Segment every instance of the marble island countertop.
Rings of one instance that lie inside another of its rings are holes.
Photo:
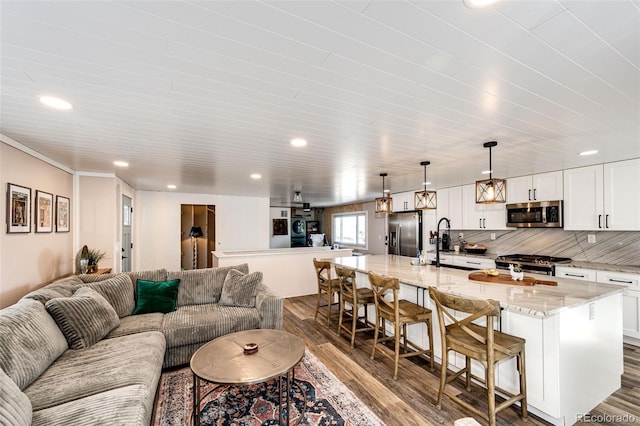
[[[444,267],[438,268],[432,265],[411,265],[411,257],[388,255],[371,255],[354,257],[335,257],[332,262],[353,268],[360,272],[366,273],[372,271],[379,274],[397,277],[401,283],[424,288],[435,285],[439,290],[468,297],[498,300],[504,309],[536,317],[547,317],[576,306],[610,295],[624,291],[624,286],[591,282],[578,282],[574,280],[527,273],[525,275],[558,282],[558,286],[539,285],[529,286],[487,283],[469,280],[467,271]]]

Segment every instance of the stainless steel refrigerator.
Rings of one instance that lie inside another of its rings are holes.
[[[422,211],[418,210],[390,214],[388,217],[388,253],[403,256],[416,257],[417,250],[422,250]]]

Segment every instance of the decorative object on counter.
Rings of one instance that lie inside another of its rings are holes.
[[[197,264],[198,250],[197,252],[198,239],[199,237],[203,237],[203,232],[201,228],[202,227],[193,226],[190,231],[189,235],[192,239],[193,249],[193,270],[197,269]]]
[[[85,244],[80,251],[79,250],[76,256],[75,261],[75,274],[86,274],[88,271],[88,261],[89,257],[88,248]]]
[[[470,244],[468,243],[463,246],[464,251],[471,254],[484,254],[487,250],[486,246],[479,244]]]
[[[489,179],[476,181],[476,203],[506,203],[506,179],[492,178],[492,147],[497,146],[497,140],[483,143],[484,148],[489,148]]]
[[[94,272],[98,270],[98,265],[99,261],[105,257],[106,253],[102,251],[94,249],[89,249],[87,255],[88,264],[88,268],[87,272]]]
[[[437,195],[436,191],[427,190],[427,186],[431,182],[427,182],[426,173],[426,168],[430,163],[430,161],[423,161],[419,164],[424,167],[424,182],[423,180],[424,189],[421,191],[416,191],[414,194],[414,203],[415,209],[437,209]]]
[[[454,251],[457,255],[460,251],[460,245],[456,244],[455,246],[454,244]]]
[[[509,271],[511,276],[513,280],[518,281],[522,281],[524,276],[524,274],[519,267],[514,267],[514,265],[510,264],[509,267]]]
[[[26,187],[8,183],[7,188],[7,233],[31,233],[31,189]]]
[[[390,191],[385,189],[385,177],[389,175],[385,172],[380,173],[383,182],[382,186],[383,190],[382,197],[376,198],[375,201],[375,213],[382,213],[386,214],[390,213],[393,209],[392,208],[392,199],[389,194]]]
[[[511,276],[507,274],[503,274],[493,275],[485,273],[485,271],[473,271],[475,272],[470,272],[468,276],[469,280],[495,284],[503,284],[525,286],[532,286],[537,284],[541,285],[556,286],[558,285],[556,281],[542,280],[529,276],[524,276],[521,281],[514,281]]]
[[[36,189],[35,212],[35,225],[36,223],[35,232],[38,233],[50,233],[53,229],[53,212],[54,208],[53,203],[53,194],[37,190]]]

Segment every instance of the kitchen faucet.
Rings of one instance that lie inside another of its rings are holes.
[[[440,225],[442,221],[445,221],[447,226],[447,231],[448,229],[450,234],[450,221],[448,218],[444,217],[439,220],[437,224],[436,239],[436,261],[435,265],[436,267],[440,267],[440,251],[439,247],[440,237]]]

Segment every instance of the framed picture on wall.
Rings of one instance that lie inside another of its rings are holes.
[[[60,196],[56,196],[56,232],[69,232],[70,228],[70,199],[66,197]]]
[[[31,218],[30,214],[31,210],[31,189],[26,187],[8,183],[7,192],[7,233],[31,233]]]
[[[35,232],[40,233],[45,233],[52,232],[53,226],[53,194],[37,190],[36,189],[35,212],[35,226],[36,224]]]
[[[286,219],[273,219],[273,235],[287,235],[288,233],[288,220]]]

